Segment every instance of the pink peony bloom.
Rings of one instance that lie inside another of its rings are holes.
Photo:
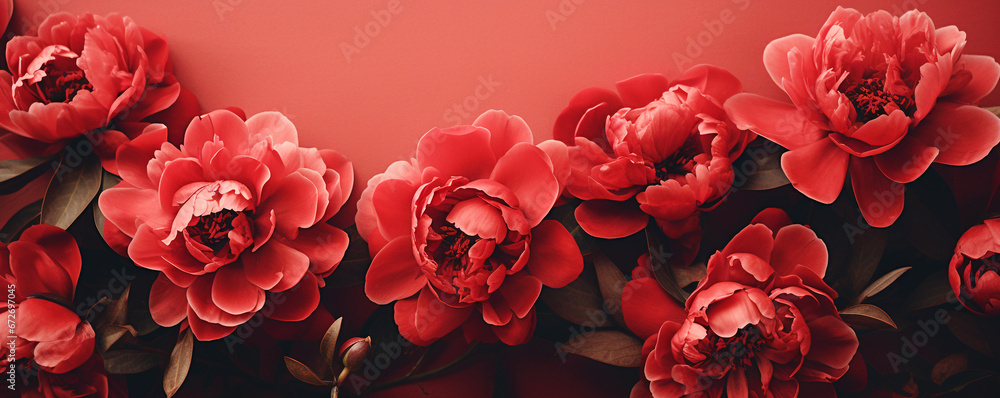
[[[319,305],[319,288],[341,260],[348,245],[347,233],[326,223],[348,199],[354,181],[351,163],[334,151],[299,147],[296,129],[287,118],[276,112],[261,113],[244,121],[232,112],[222,110],[209,113],[192,121],[179,148],[164,142],[167,130],[155,124],[135,140],[120,147],[117,156],[123,182],[100,195],[100,206],[108,221],[129,239],[128,254],[137,265],[162,272],[150,291],[150,309],[154,320],[162,326],[172,326],[186,320],[199,341],[223,338],[268,305],[267,318],[283,321],[299,321],[307,318]]]
[[[78,17],[65,13],[48,16],[40,25],[36,33],[12,38],[6,48],[7,64],[11,72],[0,71],[0,84],[5,95],[0,95],[0,126],[11,133],[0,134],[0,154],[5,158],[51,155],[61,149],[71,140],[86,134],[106,170],[117,173],[114,157],[117,147],[135,137],[151,122],[165,123],[172,129],[172,140],[179,143],[180,133],[190,120],[200,112],[197,102],[191,93],[181,87],[174,75],[166,39],[138,26],[132,19],[116,14],[105,16],[83,15]]]
[[[530,129],[521,118],[498,111],[486,111],[472,125],[430,130],[419,141],[416,159],[393,163],[385,173],[372,177],[358,204],[357,226],[374,256],[366,277],[365,291],[369,299],[378,304],[395,302],[395,320],[403,337],[419,345],[428,345],[461,326],[468,340],[501,341],[510,345],[522,344],[531,337],[536,322],[534,305],[543,286],[562,287],[577,278],[583,269],[583,258],[571,234],[557,221],[543,220],[561,193],[560,179],[565,178],[566,146],[553,140],[534,146]]]
[[[832,383],[846,374],[859,346],[855,333],[840,317],[833,300],[838,295],[822,280],[827,270],[828,253],[825,244],[807,227],[791,223],[786,214],[779,209],[766,209],[721,250],[709,258],[707,273],[682,308],[652,277],[637,278],[629,282],[625,289],[632,293],[623,297],[623,314],[629,328],[646,340],[643,349],[643,378],[632,391],[632,397],[674,398],[683,396],[730,397],[757,397],[836,396]]]
[[[584,90],[575,96],[556,121],[554,136],[570,145],[572,174],[567,186],[567,194],[585,201],[576,210],[577,221],[586,232],[600,238],[621,238],[642,230],[652,218],[669,237],[683,240],[691,253],[696,252],[700,238],[699,213],[713,209],[730,191],[734,178],[732,163],[741,153],[750,139],[747,132],[738,130],[728,118],[722,106],[727,99],[741,90],[741,83],[727,71],[706,65],[690,68],[672,83],[661,75],[640,75],[618,83],[618,94],[599,88]]]
[[[764,63],[772,78],[790,97],[792,104],[775,101],[752,94],[737,94],[726,103],[727,111],[740,128],[749,129],[791,150],[782,156],[781,167],[795,188],[818,202],[831,203],[838,197],[848,176],[864,219],[875,227],[887,227],[903,212],[903,184],[918,179],[931,164],[966,165],[982,160],[1000,140],[1000,119],[973,105],[993,90],[1000,76],[1000,66],[992,57],[963,54],[967,35],[954,26],[937,28],[926,14],[912,10],[897,18],[884,11],[863,15],[856,10],[837,7],[815,38],[797,34],[772,41],[764,50]]]

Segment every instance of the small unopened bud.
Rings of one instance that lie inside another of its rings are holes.
[[[341,346],[340,355],[344,366],[351,371],[356,371],[362,367],[371,347],[371,341],[370,337],[362,338],[356,337],[348,340]]]

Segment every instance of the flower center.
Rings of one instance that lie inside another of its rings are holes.
[[[669,156],[653,165],[657,181],[654,182],[664,181],[676,176],[682,176],[687,174],[694,170],[696,163],[694,159],[700,152],[696,145],[697,133],[688,137],[682,145],[674,152]]]
[[[973,259],[970,263],[971,271],[970,286],[974,288],[981,277],[988,272],[993,272],[1000,275],[1000,254],[995,253],[987,257],[980,259]]]
[[[92,85],[85,77],[83,71],[78,69],[69,71],[56,69],[51,64],[44,64],[41,69],[47,74],[37,84],[43,98],[50,102],[68,102],[72,100],[80,90],[85,90],[89,91],[93,89]]]
[[[188,235],[199,242],[217,253],[229,243],[229,232],[233,230],[233,220],[241,213],[233,210],[225,209],[218,212],[203,216],[197,218],[196,222],[186,228]]]
[[[437,247],[433,252],[435,258],[440,266],[439,270],[442,269],[453,271],[461,271],[464,267],[463,259],[467,257],[468,252],[470,248],[475,242],[474,238],[455,228],[454,225],[449,223],[440,227],[438,232],[441,237],[441,241]]]
[[[711,360],[720,365],[726,368],[731,367],[749,367],[755,365],[755,360],[756,355],[764,345],[765,341],[759,329],[752,324],[738,330],[735,336],[728,338],[721,338],[716,336],[714,342],[714,349],[711,355]]]
[[[903,110],[906,115],[910,116],[916,111],[914,100],[905,96],[886,92],[883,79],[876,77],[872,77],[863,80],[845,90],[844,93],[853,104],[856,110],[857,116],[856,122],[864,123],[873,120],[880,116],[889,114],[897,109]]]

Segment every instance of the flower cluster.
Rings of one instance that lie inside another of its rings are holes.
[[[6,42],[6,70],[0,72],[0,194],[12,211],[0,225],[0,279],[6,281],[9,323],[0,334],[10,351],[0,359],[13,389],[26,385],[25,397],[147,395],[220,394],[231,385],[271,386],[279,394],[351,395],[389,389],[389,396],[407,395],[400,386],[435,376],[474,355],[486,358],[451,374],[496,393],[545,395],[556,382],[526,383],[556,357],[581,380],[570,353],[633,371],[624,384],[634,398],[835,396],[839,393],[957,392],[996,373],[974,369],[996,365],[986,338],[1000,309],[1000,169],[991,153],[1000,141],[1000,118],[978,105],[1000,81],[1000,65],[991,57],[966,53],[966,33],[954,26],[938,27],[922,11],[865,13],[837,7],[815,37],[796,34],[774,40],[763,50],[763,65],[789,102],[745,92],[737,76],[713,65],[695,65],[672,78],[652,73],[577,92],[556,119],[551,140],[539,140],[527,121],[499,110],[485,111],[472,124],[430,129],[418,139],[415,156],[393,163],[355,190],[354,165],[337,151],[300,146],[297,128],[280,112],[246,115],[239,107],[202,112],[197,100],[175,77],[167,40],[121,15],[51,15],[34,30]],[[947,326],[967,351],[920,353],[919,365],[900,370],[910,359],[907,327],[931,339],[952,314],[966,324]],[[933,325],[917,317],[950,299],[925,286],[944,286],[944,272],[957,302],[952,312],[938,307]],[[132,273],[116,289],[101,289],[110,262]],[[594,378],[609,386],[615,371],[602,366]],[[490,365],[480,379],[463,376],[484,362]],[[317,388],[291,386],[288,374]],[[766,145],[774,148],[762,158],[752,150]],[[17,371],[29,375],[27,384],[15,384]],[[215,369],[218,358],[238,369]],[[931,369],[930,378],[902,377]],[[391,4],[372,24],[396,12]],[[963,184],[963,176],[993,183]]]

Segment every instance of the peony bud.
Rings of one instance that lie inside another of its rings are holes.
[[[362,338],[356,337],[348,340],[341,346],[340,353],[344,366],[352,372],[361,368],[368,354],[371,347],[371,341],[370,337]]]

